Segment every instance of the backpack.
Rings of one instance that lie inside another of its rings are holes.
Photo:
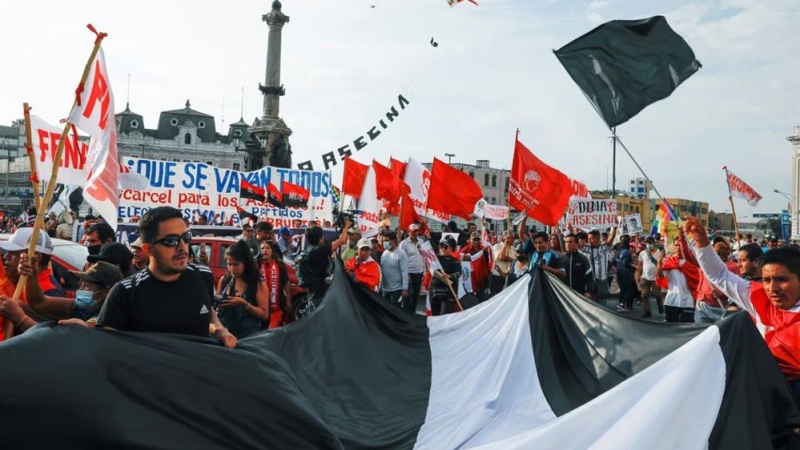
[[[314,275],[313,265],[310,259],[310,254],[317,246],[308,246],[305,251],[301,253],[297,267],[297,272],[298,282],[300,286],[311,286]]]

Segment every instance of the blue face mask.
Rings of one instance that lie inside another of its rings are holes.
[[[389,241],[385,241],[384,243],[383,241],[383,246],[385,250],[390,250],[391,248],[391,243]]]
[[[79,309],[88,309],[94,302],[93,298],[95,293],[91,291],[85,290],[77,290],[75,299],[76,305]]]

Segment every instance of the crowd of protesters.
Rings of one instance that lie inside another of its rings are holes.
[[[5,269],[0,276],[0,318],[12,324],[17,335],[44,321],[117,330],[177,333],[217,338],[225,347],[234,347],[238,339],[300,319],[314,310],[330,284],[335,258],[341,258],[346,276],[390,306],[415,315],[423,297],[427,297],[426,313],[434,315],[453,313],[473,304],[490,298],[527,274],[540,270],[551,274],[579,295],[606,306],[616,292],[617,312],[628,315],[639,302],[643,318],[652,318],[654,305],[667,322],[715,323],[739,308],[749,313],[766,329],[765,339],[796,393],[800,396],[800,365],[794,356],[800,351],[800,343],[790,334],[800,319],[800,250],[775,239],[758,242],[749,234],[732,239],[708,234],[700,222],[691,217],[669,242],[661,236],[617,235],[617,226],[606,230],[551,229],[550,233],[527,227],[526,219],[520,220],[515,231],[497,236],[472,222],[462,231],[451,221],[441,233],[431,233],[426,223],[413,223],[405,229],[392,229],[387,220],[367,237],[346,218],[337,237],[326,243],[324,228],[330,228],[330,222],[310,222],[299,241],[286,226],[276,230],[266,221],[243,225],[239,239],[224,252],[227,274],[214,282],[205,248],[201,245],[198,255],[191,254],[191,225],[176,208],[152,208],[138,222],[138,238],[127,246],[117,242],[114,230],[100,218],[89,215],[76,228],[74,213],[48,214],[44,230],[34,237],[31,226],[36,210],[28,210],[28,221],[4,223],[13,234],[0,244]],[[88,254],[83,269],[72,271],[81,281],[74,297],[68,296],[52,272],[53,237],[73,240],[86,246]],[[303,294],[293,299],[287,271],[293,267]],[[24,275],[26,281],[20,302],[9,298]],[[438,263],[433,271],[424,254],[435,254]],[[36,239],[34,257],[26,256],[30,240]]]

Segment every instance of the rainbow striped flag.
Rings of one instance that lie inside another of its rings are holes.
[[[666,223],[670,221],[679,221],[679,217],[666,199],[662,199],[660,207],[656,214],[655,218],[653,222],[653,227],[651,231],[651,236],[660,233],[666,227]]]
[[[331,189],[332,207],[334,211],[340,211],[342,199],[343,195],[340,189],[334,185],[331,185]]]

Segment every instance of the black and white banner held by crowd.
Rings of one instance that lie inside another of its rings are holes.
[[[182,336],[95,330],[74,326],[40,325],[0,346],[0,407],[7,412],[0,421],[0,438],[4,448],[122,448],[245,449],[282,448],[413,449],[771,449],[799,444],[791,430],[800,425],[800,413],[786,381],[749,316],[739,312],[712,326],[656,323],[623,317],[579,296],[543,271],[525,277],[490,300],[463,312],[435,317],[411,316],[350,282],[338,262],[333,282],[317,310],[304,320],[242,340],[236,350],[223,349],[216,341]]]

